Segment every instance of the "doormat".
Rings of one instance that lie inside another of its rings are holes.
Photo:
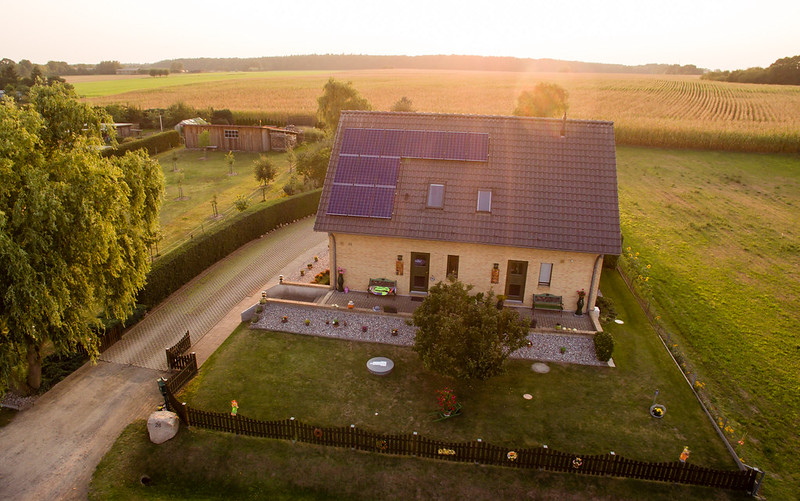
[[[411,297],[411,301],[414,302],[421,302],[425,299],[422,297]]]

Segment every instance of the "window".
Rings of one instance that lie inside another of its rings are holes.
[[[239,131],[237,130],[231,130],[227,129],[225,130],[224,131],[224,138],[229,139],[238,139],[239,137]]]
[[[491,206],[492,194],[491,190],[478,190],[477,211],[482,212],[491,212]]]
[[[458,279],[459,256],[455,255],[448,255],[447,260],[446,276],[449,278]]]
[[[539,286],[550,286],[551,280],[552,271],[553,263],[541,263],[540,267],[539,278]]]
[[[427,207],[436,208],[443,208],[444,194],[444,184],[430,184],[428,194]]]

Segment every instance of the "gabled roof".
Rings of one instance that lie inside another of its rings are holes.
[[[345,111],[341,114],[314,228],[321,231],[606,254],[619,254],[621,250],[613,122],[494,116]],[[428,208],[428,191],[430,184],[444,184],[444,207]],[[491,190],[491,213],[477,211],[478,190]]]

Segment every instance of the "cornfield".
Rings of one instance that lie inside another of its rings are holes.
[[[146,108],[163,108],[180,101],[199,108],[227,108],[237,112],[267,112],[308,117],[315,115],[322,87],[329,77],[351,82],[372,104],[374,109],[387,110],[403,96],[409,97],[417,111],[474,114],[510,115],[514,108],[518,94],[540,82],[557,83],[569,92],[569,117],[577,119],[608,120],[616,122],[617,143],[646,146],[769,152],[800,152],[800,87],[702,81],[696,76],[440,71],[387,69],[327,73],[319,72],[242,74],[242,78],[196,83],[86,98],[87,102],[95,104],[126,103]],[[89,87],[103,82],[75,82],[79,94],[97,94]]]

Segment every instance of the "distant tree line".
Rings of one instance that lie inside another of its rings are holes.
[[[776,60],[773,64],[766,68],[756,67],[743,70],[725,71],[715,71],[706,73],[700,78],[704,79],[730,82],[749,83],[775,84],[786,85],[800,85],[800,55],[791,57],[787,57]]]
[[[273,57],[245,58],[192,58],[157,61],[153,66],[168,67],[177,63],[188,72],[223,71],[275,71],[298,70],[348,70],[393,68],[533,72],[629,73],[660,74],[701,74],[705,71],[693,65],[659,64],[650,64],[634,66],[615,64],[592,63],[549,59],[448,55],[408,56],[388,56],[329,54],[319,54]]]

